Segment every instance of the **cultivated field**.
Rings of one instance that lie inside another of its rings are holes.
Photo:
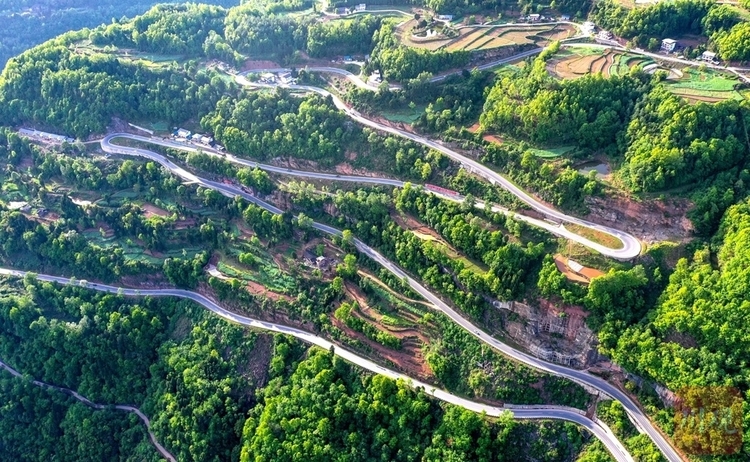
[[[738,79],[733,75],[710,69],[701,69],[689,67],[682,69],[669,69],[661,67],[650,58],[612,50],[601,50],[582,47],[574,49],[562,51],[549,61],[547,68],[550,73],[562,79],[574,79],[592,73],[601,72],[605,77],[626,75],[634,68],[643,68],[650,73],[660,70],[669,72],[667,83],[669,89],[674,93],[692,102],[715,102],[730,99],[742,100],[750,96],[748,90],[737,90]]]
[[[698,69],[684,69],[681,73],[681,77],[670,81],[668,88],[673,92],[692,102],[715,102],[730,99],[735,99],[740,100],[745,99],[745,92],[734,89],[739,82],[736,76],[706,69],[702,71]]]
[[[605,76],[626,75],[632,68],[651,64],[652,60],[635,55],[609,50],[577,48],[572,52],[567,51],[560,54],[548,64],[549,71],[554,75],[563,79],[573,79],[588,74],[600,72]]]
[[[480,28],[467,27],[460,29],[458,38],[449,39],[439,33],[429,37],[416,37],[406,31],[412,30],[409,25],[410,21],[404,25],[399,33],[402,43],[409,46],[431,50],[442,49],[449,51],[458,51],[463,50],[468,51],[487,50],[506,46],[532,44],[543,46],[555,40],[559,40],[573,36],[576,28],[567,25],[522,27],[518,26],[503,26]]]
[[[455,51],[464,50],[478,39],[486,34],[487,30],[485,29],[479,29],[470,32],[460,37],[449,44],[446,48],[449,51]]]

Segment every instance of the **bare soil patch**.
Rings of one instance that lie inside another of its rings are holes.
[[[169,212],[154,205],[149,203],[145,203],[140,206],[143,209],[145,217],[149,218],[153,216],[166,217],[170,215]]]
[[[421,380],[428,381],[435,378],[434,377],[421,353],[421,349],[411,345],[410,342],[404,342],[402,350],[393,350],[373,341],[369,340],[365,335],[350,328],[337,319],[331,316],[331,320],[334,325],[340,329],[349,337],[356,339],[369,348],[374,351],[376,355],[388,360],[395,364],[398,369]]]
[[[577,273],[570,269],[568,265],[568,258],[558,254],[553,257],[558,270],[568,279],[577,282],[588,285],[591,279],[604,275],[604,273],[594,268],[587,267],[583,267],[583,269]]]
[[[672,198],[664,200],[645,200],[638,202],[621,195],[609,195],[605,197],[590,197],[585,200],[590,212],[585,218],[590,221],[611,226],[615,223],[618,228],[635,235],[648,243],[663,241],[687,242],[691,237],[693,232],[692,222],[685,216],[692,206],[691,202],[686,199]]]
[[[269,289],[262,285],[253,281],[248,281],[246,285],[247,291],[254,295],[264,296],[272,300],[277,301],[283,299],[291,302],[292,298],[286,295],[277,293],[269,290]]]
[[[391,214],[391,218],[401,227],[416,233],[428,236],[434,240],[443,242],[443,238],[432,229],[424,225],[412,217],[406,214]]]
[[[192,218],[187,218],[189,219],[183,219],[176,222],[175,223],[174,228],[177,230],[181,230],[186,229],[192,227],[196,224],[196,220]]]
[[[604,69],[607,59],[605,55],[588,55],[584,56],[578,55],[573,55],[558,59],[552,60],[548,65],[548,71],[564,79],[574,79],[593,72],[598,72]]]
[[[273,353],[273,335],[256,335],[253,347],[251,354],[247,357],[247,362],[238,364],[238,371],[242,377],[246,379],[251,386],[247,388],[246,395],[253,395],[255,389],[265,386],[268,380],[268,369]]]
[[[266,60],[246,60],[242,67],[242,71],[246,71],[262,69],[270,69],[283,67],[277,63],[272,61]]]

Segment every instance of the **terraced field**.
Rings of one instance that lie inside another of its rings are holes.
[[[651,59],[605,49],[603,53],[599,50],[581,48],[571,53],[561,53],[559,58],[550,61],[548,68],[551,73],[563,79],[574,79],[587,74],[600,72],[605,76],[626,75],[632,68],[652,63]]]
[[[478,39],[486,35],[487,29],[478,29],[462,36],[449,44],[446,48],[449,51],[455,51],[464,50]]]
[[[567,25],[522,27],[516,26],[503,26],[480,28],[465,27],[459,30],[459,37],[452,39],[446,39],[441,34],[431,37],[416,37],[407,32],[409,23],[405,23],[399,33],[402,43],[414,47],[432,50],[443,49],[450,51],[468,51],[487,50],[507,46],[533,44],[544,46],[552,41],[572,37],[576,32],[575,28]]]

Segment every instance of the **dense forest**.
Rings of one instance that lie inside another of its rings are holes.
[[[628,369],[657,381],[672,390],[681,390],[685,387],[734,386],[744,393],[749,388],[747,364],[741,353],[748,350],[747,314],[748,310],[748,276],[750,213],[750,202],[745,200],[728,210],[715,237],[716,247],[698,249],[691,259],[680,259],[653,312],[642,322],[627,329],[620,335],[605,331],[600,333],[600,338],[607,351],[619,363]],[[743,460],[750,451],[745,443],[744,451],[729,460]],[[749,418],[745,407],[744,419]]]
[[[113,116],[124,117],[152,117],[177,122],[187,119],[193,114],[209,112],[228,87],[223,80],[206,73],[199,73],[191,79],[183,73],[151,68],[143,64],[124,62],[111,55],[79,55],[65,45],[78,33],[72,33],[28,51],[10,61],[0,76],[0,124],[14,125],[24,122],[35,122],[43,126],[57,127],[67,133],[84,138],[93,133],[102,133]],[[192,101],[193,105],[187,105],[185,101]]]
[[[39,282],[30,277],[21,282],[5,281],[5,292],[0,301],[0,348],[5,360],[23,372],[52,383],[68,386],[100,402],[137,403],[151,418],[153,431],[180,460],[295,460],[303,452],[308,460],[329,460],[335,453],[340,460],[526,460],[540,457],[552,461],[570,460],[587,438],[574,425],[557,423],[521,424],[505,416],[493,422],[475,413],[435,402],[422,392],[386,378],[362,373],[325,351],[307,348],[284,337],[253,333],[228,324],[185,302],[152,299],[134,300]],[[54,454],[62,460],[136,460],[154,460],[154,452],[146,443],[143,428],[126,415],[89,409],[5,375],[0,379],[0,399],[12,405],[3,407],[3,425],[11,425],[3,432],[0,453],[8,459],[43,460],[44,454]],[[35,422],[44,422],[45,431],[33,440],[23,437]],[[28,397],[29,407],[13,404],[20,396]],[[111,444],[86,444],[95,440]]]
[[[93,2],[82,0],[0,0],[0,16],[4,25],[0,30],[0,68],[4,67],[8,59],[30,48],[65,32],[85,28],[92,28],[119,18],[133,17],[142,13],[158,2],[153,0],[138,0],[127,2],[122,2],[115,0],[100,0]],[[228,7],[237,5],[240,0],[208,0],[201,2]]]
[[[598,74],[589,74],[580,79],[559,81],[551,77],[546,68],[546,61],[557,49],[553,46],[516,75],[508,75],[496,82],[486,99],[483,113],[480,120],[483,129],[491,132],[501,130],[540,143],[553,141],[561,143],[574,142],[582,147],[595,150],[613,146],[633,113],[636,99],[649,87],[649,77],[642,74],[605,78]]]
[[[145,428],[138,418],[114,409],[94,410],[61,392],[38,387],[27,381],[13,377],[3,370],[0,374],[0,456],[5,460],[34,461],[46,461],[52,458],[62,461],[102,461],[155,462],[163,460],[149,441]]]

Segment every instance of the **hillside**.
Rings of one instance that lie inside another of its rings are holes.
[[[591,5],[567,1],[553,10],[531,3],[509,7],[513,15],[477,25],[474,13],[489,13],[481,3],[429,5],[465,14],[452,20],[402,6],[372,4],[357,13],[296,0],[246,2],[236,7],[196,4],[155,6],[139,16],[65,33],[11,58],[0,76],[0,313],[0,360],[35,382],[2,373],[0,391],[5,426],[0,452],[4,458],[90,460],[197,460],[523,460],[578,461],[743,460],[750,448],[733,435],[746,427],[738,397],[746,395],[745,332],[748,134],[743,70],[575,37],[575,43],[553,41],[583,34],[582,17]],[[624,18],[619,35],[633,34],[632,23],[648,24],[636,43],[688,26],[715,43],[731,38],[734,21],[719,22],[714,4],[681,0],[673,6],[646,6],[633,13],[600,3],[591,15],[603,22]],[[717,389],[714,415],[730,408],[736,419],[701,421],[682,410],[712,396]],[[411,39],[439,33],[451,42],[429,50]],[[87,449],[105,431],[86,427],[94,419],[111,432],[99,452]],[[151,421],[115,406],[98,410],[86,402],[133,407]],[[43,425],[39,439],[28,441],[23,432]],[[507,41],[492,47],[472,46],[500,37]],[[529,13],[537,8],[545,16],[543,28]],[[676,7],[675,23],[658,19]],[[557,19],[567,8],[579,18]]]

